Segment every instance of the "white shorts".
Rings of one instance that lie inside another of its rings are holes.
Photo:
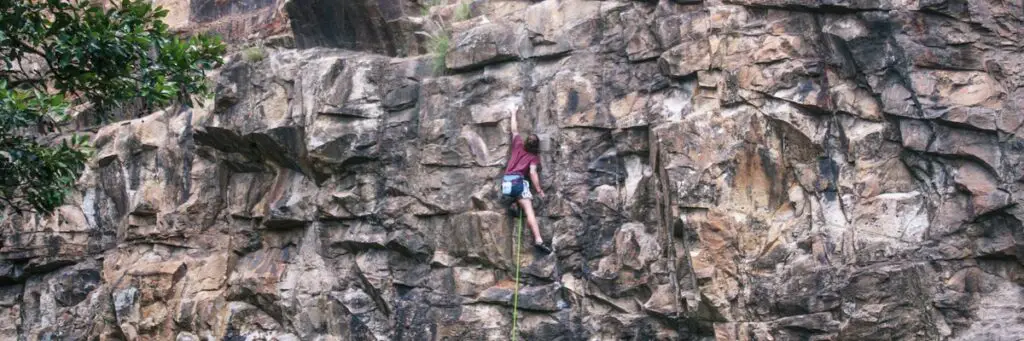
[[[518,175],[505,175],[502,182],[501,189],[502,194],[507,198],[518,199],[532,199],[532,194],[530,191],[530,182]],[[521,185],[521,191],[517,195],[512,193]],[[512,184],[515,180],[521,182],[519,186],[513,186]]]
[[[532,194],[530,190],[530,185],[529,181],[524,179],[523,182],[523,188],[522,192],[520,196],[521,199],[532,199]]]

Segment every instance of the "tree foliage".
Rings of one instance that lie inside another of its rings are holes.
[[[59,139],[47,138],[40,127],[54,128],[69,120],[68,107],[88,103],[99,116],[124,103],[138,100],[150,107],[164,106],[176,101],[183,103],[208,92],[205,72],[221,64],[225,47],[216,37],[201,35],[185,38],[176,36],[162,20],[168,12],[143,0],[123,0],[104,9],[86,0],[0,0],[0,208],[47,213],[61,205],[82,171],[90,153],[86,137],[75,134]]]

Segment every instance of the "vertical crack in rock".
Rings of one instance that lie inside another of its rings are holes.
[[[175,114],[180,114],[182,109],[184,109],[185,117],[185,126],[179,139],[178,143],[182,150],[181,163],[182,161],[182,171],[181,175],[182,183],[181,196],[177,204],[185,203],[189,198],[191,191],[191,177],[192,165],[194,158],[195,143],[193,137],[192,119],[193,115],[192,109],[187,107],[179,107]]]

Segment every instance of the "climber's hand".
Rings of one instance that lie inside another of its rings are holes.
[[[545,193],[543,191],[539,191],[538,193],[538,197],[542,199],[545,199],[546,197]]]

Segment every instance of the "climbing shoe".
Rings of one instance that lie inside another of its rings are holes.
[[[544,253],[547,254],[551,253],[552,251],[551,249],[542,243],[535,243],[534,246],[535,248]]]

